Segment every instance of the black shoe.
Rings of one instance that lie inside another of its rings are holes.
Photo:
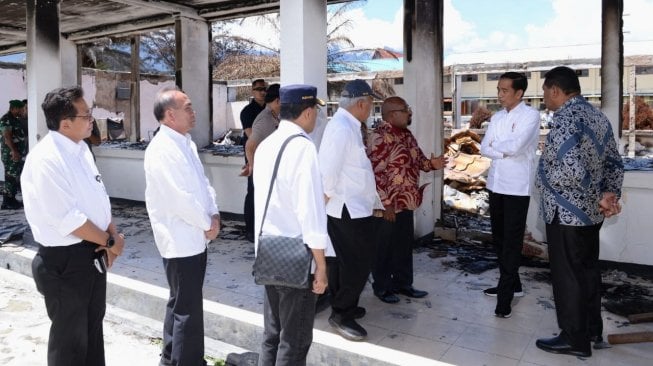
[[[355,309],[352,313],[352,315],[354,319],[358,319],[363,318],[366,314],[366,309],[363,307],[358,306]]]
[[[602,335],[595,335],[590,337],[590,341],[593,343],[602,343],[603,341]]]
[[[511,317],[511,311],[505,312],[501,312],[495,311],[495,316],[500,318],[504,318],[506,319]]]
[[[344,338],[348,340],[355,341],[362,341],[367,337],[367,333],[365,329],[361,326],[353,319],[343,319],[340,315],[336,314],[332,314],[329,318],[328,323],[334,328],[336,332]]]
[[[396,295],[389,291],[386,291],[382,292],[375,292],[375,296],[377,296],[383,302],[391,304],[398,303],[400,300]]]
[[[397,289],[396,292],[405,296],[413,298],[422,298],[428,295],[428,292],[420,290],[415,289],[414,287],[410,286],[411,287],[406,287]]]
[[[493,297],[496,297],[498,292],[497,287],[491,287],[493,288],[489,288],[483,291],[485,295]],[[513,296],[516,297],[523,297],[524,295],[523,291],[519,290],[520,291],[515,291]]]
[[[537,347],[543,350],[551,353],[572,355],[580,357],[591,357],[591,350],[589,347],[586,349],[581,349],[574,347],[561,335],[552,338],[540,339],[535,342]]]

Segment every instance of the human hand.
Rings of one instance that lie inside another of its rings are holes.
[[[12,161],[17,162],[21,160],[21,155],[19,151],[15,149],[13,150],[11,150],[11,157]]]
[[[239,176],[250,176],[252,172],[250,165],[251,164],[245,164],[241,169],[241,173],[240,171]]]
[[[120,233],[121,234],[111,234],[114,238],[114,244],[110,249],[104,246],[100,246],[94,250],[98,252],[103,250],[106,251],[108,263],[107,264],[107,268],[111,268],[112,265],[116,258],[123,253],[125,243],[124,234]]]
[[[599,202],[599,212],[603,214],[607,218],[619,214],[621,211],[621,206],[618,201],[616,194],[612,192],[603,192],[602,198]]]
[[[445,167],[448,162],[448,158],[447,158],[443,155],[436,157],[432,152],[431,156],[430,161],[432,169],[437,170],[442,169]]]
[[[211,221],[211,226],[209,230],[205,231],[205,238],[210,241],[216,239],[220,231],[221,224],[220,217],[218,214],[212,216]]]
[[[323,294],[328,286],[328,281],[325,267],[317,267],[313,277],[312,292],[316,294]]]
[[[383,219],[389,222],[395,222],[396,220],[396,216],[395,212],[394,207],[390,206],[386,206],[384,211],[383,212]]]

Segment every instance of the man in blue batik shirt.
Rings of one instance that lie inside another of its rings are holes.
[[[555,112],[545,147],[539,162],[536,184],[541,193],[541,213],[545,221],[550,261],[552,284],[558,324],[561,331],[557,337],[536,340],[537,347],[548,352],[587,357],[591,356],[591,342],[602,342],[601,301],[600,297],[601,275],[598,265],[599,249],[599,231],[605,218],[618,214],[621,208],[618,202],[623,180],[623,166],[610,123],[606,116],[580,96],[581,88],[575,71],[567,67],[556,67],[545,74],[543,97],[547,108]]]

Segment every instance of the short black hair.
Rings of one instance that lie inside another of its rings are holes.
[[[581,89],[578,77],[575,70],[565,66],[559,66],[552,69],[545,74],[545,78],[544,85],[548,88],[555,86],[559,87],[566,95],[575,94],[581,94]]]
[[[79,86],[70,86],[72,87],[58,88],[47,93],[41,106],[44,112],[48,129],[54,131],[59,131],[61,120],[74,117],[78,113],[73,103],[83,98],[83,89]]]
[[[296,104],[294,103],[281,104],[280,109],[280,119],[288,120],[293,121],[297,119],[305,109],[312,108],[317,104],[316,100],[312,100],[305,102]]]
[[[508,79],[512,81],[512,87],[515,91],[522,90],[522,98],[525,93],[528,86],[528,82],[525,74],[517,72],[506,72],[500,76],[500,79]]]
[[[251,82],[253,83],[250,85],[254,88],[257,83],[264,83],[265,85],[265,80],[261,78],[260,78],[258,79],[257,79]]]

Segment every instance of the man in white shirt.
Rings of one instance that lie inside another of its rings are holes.
[[[499,103],[505,108],[493,115],[481,145],[481,154],[493,160],[488,174],[487,187],[490,192],[490,212],[493,241],[498,257],[500,276],[498,286],[484,290],[485,295],[498,297],[494,315],[501,318],[509,318],[511,314],[511,302],[515,296],[523,296],[522,286],[518,273],[521,256],[532,182],[535,170],[535,154],[538,142],[540,117],[538,111],[522,102],[522,98],[527,88],[527,79],[523,73],[508,72],[501,75],[497,87]]]
[[[367,156],[362,133],[362,126],[366,121],[373,107],[373,98],[379,99],[365,81],[357,79],[346,84],[341,96],[338,109],[325,128],[319,151],[320,168],[325,195],[327,200],[328,232],[337,255],[335,259],[329,261],[329,289],[331,296],[332,313],[328,321],[340,335],[347,339],[357,341],[364,340],[368,332],[354,320],[363,317],[366,309],[358,306],[359,298],[369,275],[375,251],[372,216],[374,207],[382,208],[376,189],[375,179],[371,163]]]
[[[93,118],[80,86],[52,90],[46,95],[42,106],[49,132],[33,149],[27,156],[21,180],[25,214],[39,248],[32,262],[33,277],[39,292],[43,294],[48,315],[52,322],[48,344],[48,365],[105,365],[102,323],[106,307],[106,270],[123,251],[125,237],[118,232],[112,220],[110,201],[90,151],[84,141],[91,133]]]
[[[188,132],[195,126],[195,112],[187,95],[177,89],[167,87],[157,94],[154,105],[154,115],[161,124],[159,132],[151,141],[145,152],[144,163],[146,183],[145,200],[157,247],[162,257],[170,290],[164,321],[163,346],[160,365],[205,365],[204,356],[203,299],[202,290],[207,261],[207,244],[218,236],[220,228],[220,216],[215,200],[215,192],[205,175],[203,167],[199,159],[196,146]]]
[[[264,307],[264,334],[260,356],[259,365],[304,365],[312,341],[313,323],[315,312],[316,294],[323,294],[327,286],[327,273],[325,255],[334,255],[328,239],[325,207],[316,148],[308,134],[314,130],[319,105],[325,105],[323,101],[316,97],[317,89],[309,85],[291,85],[280,88],[281,120],[278,129],[258,145],[253,173],[255,189],[255,225],[257,233],[290,237],[302,237],[304,242],[311,250],[314,260],[312,289],[298,289],[281,286],[265,286]],[[264,222],[263,218],[275,164],[281,145],[291,136],[297,136],[288,141],[279,164]],[[258,235],[255,239],[255,247],[258,251],[259,240]]]

